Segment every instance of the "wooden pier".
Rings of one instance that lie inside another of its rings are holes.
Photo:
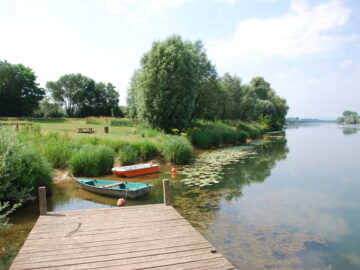
[[[49,212],[40,216],[11,267],[12,270],[25,269],[119,269],[125,270],[136,269],[203,269],[235,269],[235,267],[231,264],[172,207],[167,205],[159,204],[88,210],[54,212]]]

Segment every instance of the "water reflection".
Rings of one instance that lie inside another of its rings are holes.
[[[360,126],[355,126],[351,127],[345,126],[341,128],[344,135],[351,135],[355,134],[360,130]]]

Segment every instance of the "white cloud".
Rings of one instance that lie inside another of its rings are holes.
[[[240,61],[259,60],[269,56],[277,56],[289,58],[297,57],[331,51],[338,49],[344,44],[359,39],[359,35],[341,35],[331,32],[347,24],[350,18],[351,9],[344,6],[340,0],[331,0],[325,3],[315,6],[310,6],[308,2],[304,0],[293,0],[291,3],[291,10],[287,13],[279,17],[264,19],[256,18],[243,21],[239,24],[231,38],[227,40],[223,39],[211,42],[208,51],[210,56],[217,64],[236,63]]]
[[[353,65],[353,61],[351,59],[347,59],[341,62],[341,67],[343,68],[347,68]]]
[[[167,9],[176,8],[193,0],[137,0],[133,1],[129,0],[107,0],[107,11],[110,13],[123,15],[136,29],[140,25],[147,24],[152,15],[156,15]]]

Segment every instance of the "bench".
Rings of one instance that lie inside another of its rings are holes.
[[[78,133],[94,133],[94,128],[78,128]]]

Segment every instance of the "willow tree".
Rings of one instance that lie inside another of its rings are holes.
[[[137,107],[139,116],[154,127],[163,129],[168,131],[172,128],[176,128],[180,129],[189,126],[194,109],[196,93],[196,87],[198,80],[198,73],[196,67],[196,58],[192,49],[191,43],[183,41],[180,36],[172,36],[161,42],[154,42],[150,51],[144,54],[141,60],[141,67],[137,79],[139,79],[137,93],[142,98],[138,102]]]

